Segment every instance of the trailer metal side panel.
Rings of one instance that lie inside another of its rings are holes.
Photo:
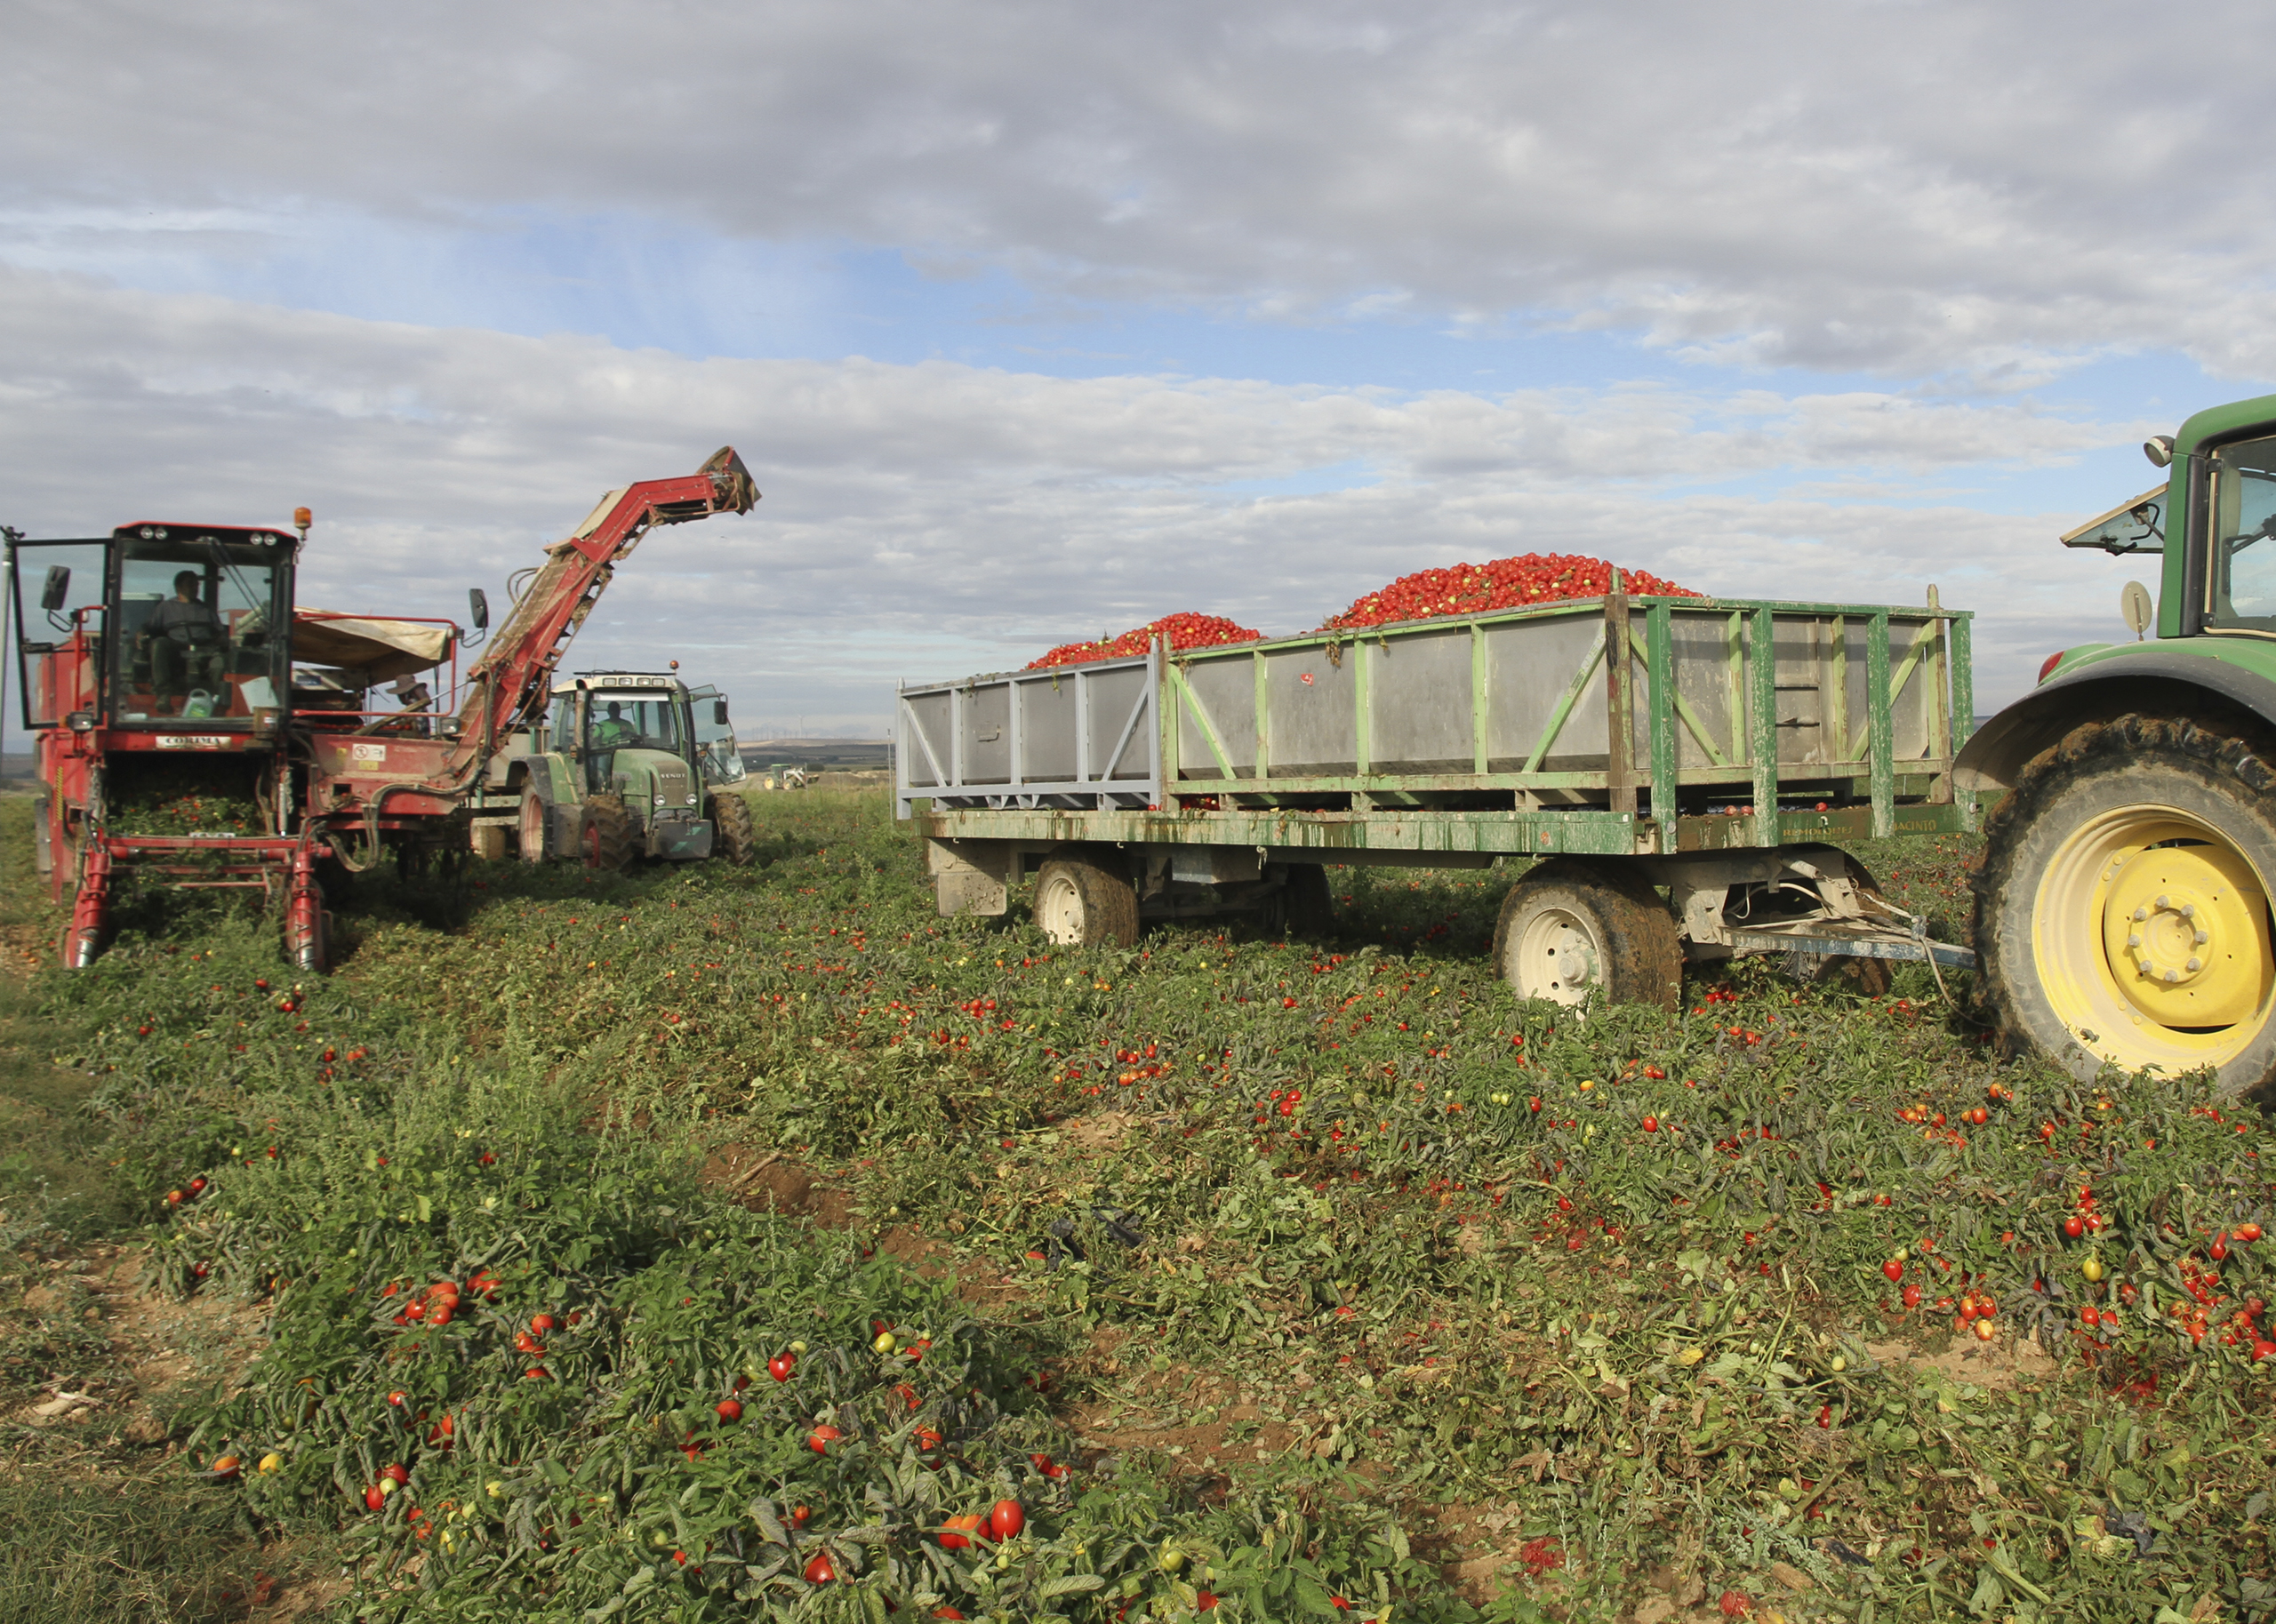
[[[902,687],[898,708],[897,809],[1092,812],[1244,810],[1312,819],[1407,812],[1496,816],[1514,828],[1543,812],[1626,817],[1672,852],[1687,820],[1745,805],[1758,842],[1778,842],[1781,798],[1858,811],[1876,833],[1898,828],[1898,806],[1951,803],[1950,759],[1970,727],[1967,612],[1940,606],[1855,605],[1630,596],[1605,598],[1171,653]]]

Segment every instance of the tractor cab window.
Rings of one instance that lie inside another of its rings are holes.
[[[2208,575],[2205,618],[2211,626],[2276,633],[2276,438],[2256,438],[2222,446],[2209,454]]]
[[[186,541],[125,540],[119,544],[109,647],[114,718],[127,724],[177,718],[250,725],[256,712],[276,710],[290,651],[289,636],[277,636],[279,550],[260,549],[196,539]]]
[[[747,772],[728,716],[727,699],[709,686],[692,691],[689,696],[694,737],[699,748],[699,764],[706,784],[734,783],[742,780]]]
[[[57,725],[69,711],[95,708],[95,660],[99,660],[104,622],[101,612],[108,542],[100,540],[18,541],[9,547],[15,592],[17,678],[24,725],[36,728]],[[58,654],[71,637],[75,625],[83,630],[92,657],[89,661],[64,660]]]
[[[592,750],[634,748],[658,750],[677,755],[682,751],[683,732],[676,696],[649,691],[636,694],[592,693],[589,698],[588,743]]]

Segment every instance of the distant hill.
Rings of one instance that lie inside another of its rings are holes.
[[[891,741],[879,739],[833,739],[801,738],[739,741],[741,752],[749,765],[758,770],[777,763],[813,770],[850,771],[878,770],[891,765]]]

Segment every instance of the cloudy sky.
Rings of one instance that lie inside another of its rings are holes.
[[[38,534],[86,534],[144,516],[277,523],[303,502],[317,513],[301,597],[342,610],[449,613],[531,561],[613,484],[682,473],[732,442],[765,492],[755,514],[660,533],[621,573],[570,663],[681,661],[733,692],[745,730],[879,731],[894,682],[1018,664],[1054,643],[1192,608],[1294,632],[1412,568],[1534,550],[1591,553],[1717,593],[1951,604],[1978,609],[1979,696],[2012,698],[2053,648],[2120,635],[2117,596],[2143,564],[2061,551],[2055,534],[2153,483],[2137,445],[2202,405],[2276,388],[2276,184],[2239,136],[2257,124],[2276,15],[2208,0],[2177,29],[2130,5],[1811,0],[1791,4],[973,4],[964,0],[546,4],[13,0],[0,86],[0,520]]]

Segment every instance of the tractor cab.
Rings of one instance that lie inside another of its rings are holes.
[[[711,856],[715,832],[709,790],[738,782],[744,773],[723,696],[710,687],[692,691],[674,674],[589,671],[555,687],[547,740],[549,751],[565,759],[577,800],[589,804],[596,796],[622,805],[630,855],[683,860]]]

